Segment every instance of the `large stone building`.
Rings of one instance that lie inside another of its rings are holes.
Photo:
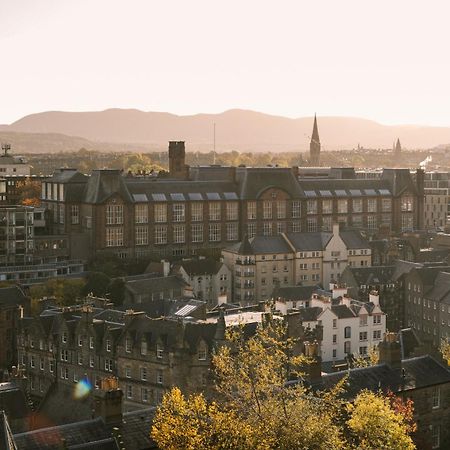
[[[262,235],[270,236],[288,232],[307,232],[330,231],[333,223],[340,223],[342,227],[363,229],[375,234],[380,227],[395,232],[423,228],[423,171],[418,170],[414,178],[407,169],[385,169],[378,179],[357,179],[354,169],[331,169],[322,176],[303,176],[299,168],[259,167],[186,167],[184,142],[171,142],[169,146],[169,165],[171,172],[157,176],[135,176],[116,170],[94,170],[89,177],[73,169],[61,169],[42,183],[42,203],[51,213],[53,234],[66,233],[69,237],[72,258],[89,257],[107,252],[124,258],[153,256],[158,258],[188,256],[208,252],[218,255],[221,249],[248,236]]]
[[[270,298],[274,289],[279,286],[304,285],[315,285],[320,284],[327,288],[331,282],[339,281],[343,271],[347,265],[354,267],[365,267],[371,265],[371,254],[369,242],[356,231],[340,231],[337,223],[330,232],[294,233],[283,233],[277,236],[257,236],[234,245],[223,250],[224,262],[231,270],[234,278],[233,289],[233,300],[242,303],[249,303]]]

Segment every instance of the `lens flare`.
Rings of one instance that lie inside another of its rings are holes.
[[[85,378],[76,383],[74,387],[73,398],[77,400],[80,400],[85,398],[88,396],[92,389],[92,385],[89,380]]]

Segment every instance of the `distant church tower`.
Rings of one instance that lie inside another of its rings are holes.
[[[320,153],[321,147],[319,135],[318,130],[316,114],[314,118],[313,132],[311,137],[310,148],[310,166],[316,167],[320,165]]]
[[[402,150],[401,145],[399,139],[400,138],[398,138],[394,148],[394,155],[396,156],[400,156]]]

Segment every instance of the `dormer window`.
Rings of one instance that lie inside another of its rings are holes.
[[[207,358],[207,350],[205,346],[203,346],[205,345],[201,346],[198,352],[198,359],[202,361],[205,361]]]
[[[107,352],[111,352],[111,341],[112,340],[108,339],[106,341],[106,350]]]
[[[128,353],[132,352],[131,351],[132,346],[131,339],[127,338],[126,337],[125,344],[125,351]]]
[[[67,332],[63,332],[61,337],[62,343],[67,343],[67,341],[68,337]]]
[[[163,348],[161,344],[157,344],[156,351],[156,357],[160,359],[163,358],[163,354],[164,352]]]

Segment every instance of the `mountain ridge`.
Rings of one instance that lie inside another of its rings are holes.
[[[202,113],[191,115],[178,115],[167,112],[143,111],[135,109],[110,108],[102,111],[49,111],[34,113],[23,117],[9,125],[0,125],[0,132],[9,132],[64,135],[69,137],[86,139],[94,143],[155,146],[166,146],[169,140],[185,140],[189,151],[207,151],[213,149],[213,128],[215,123],[216,133],[216,147],[218,151],[305,151],[309,149],[309,143],[314,117],[291,118],[238,108],[228,110],[218,114]],[[450,142],[450,127],[441,127],[417,125],[385,125],[369,119],[355,117],[323,116],[318,115],[318,122],[323,151],[355,148],[360,145],[366,148],[392,148],[393,143],[398,137],[404,147],[414,149],[435,147]]]

